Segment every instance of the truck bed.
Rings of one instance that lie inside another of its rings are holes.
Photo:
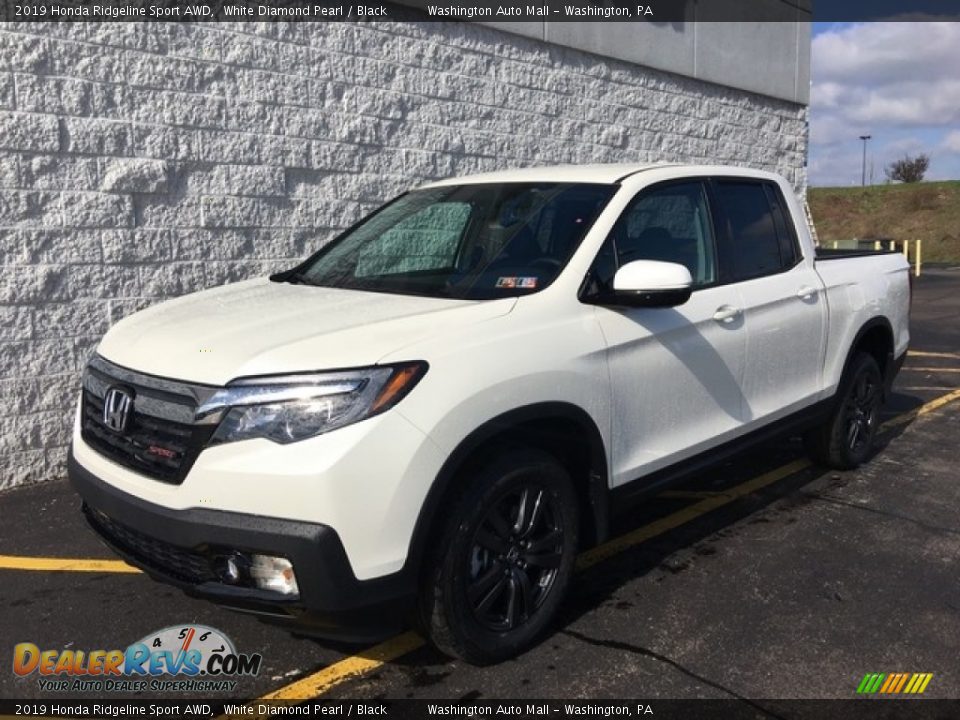
[[[815,261],[824,261],[849,258],[865,257],[882,255],[899,254],[900,250],[893,250],[885,249],[879,250],[839,249],[817,247],[815,253]]]

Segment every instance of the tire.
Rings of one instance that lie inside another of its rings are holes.
[[[862,352],[855,355],[839,387],[833,411],[825,424],[808,432],[804,438],[806,449],[813,460],[834,469],[847,470],[856,468],[869,458],[879,423],[880,410],[883,402],[883,378],[878,364],[872,355]]]
[[[487,464],[460,478],[464,487],[458,498],[446,508],[449,513],[426,571],[420,593],[420,621],[428,637],[441,652],[476,665],[492,664],[515,656],[535,644],[556,615],[572,577],[578,538],[578,503],[569,474],[552,455],[533,449],[512,449],[498,454]]]

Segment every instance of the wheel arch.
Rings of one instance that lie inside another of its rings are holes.
[[[499,447],[528,446],[543,449],[555,455],[571,472],[581,511],[581,537],[586,545],[598,544],[608,537],[609,527],[608,471],[605,445],[599,428],[587,412],[575,405],[563,402],[545,402],[520,407],[492,418],[478,427],[459,443],[447,458],[434,480],[418,515],[411,540],[406,564],[407,568],[419,575],[438,527],[442,510],[457,488],[456,478],[491,451]]]
[[[894,356],[894,333],[890,322],[885,316],[875,316],[864,323],[857,332],[850,346],[840,377],[841,381],[845,377],[852,362],[857,353],[862,351],[871,354],[879,365],[884,382],[884,397],[888,394],[896,373],[896,364]]]

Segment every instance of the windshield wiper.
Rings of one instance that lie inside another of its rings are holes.
[[[317,285],[307,277],[303,272],[297,271],[287,271],[285,272],[277,273],[270,276],[270,280],[276,282],[284,282],[294,284]]]

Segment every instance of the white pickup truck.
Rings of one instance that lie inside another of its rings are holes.
[[[70,458],[70,474],[90,524],[118,553],[159,580],[306,634],[371,640],[413,620],[445,652],[476,663],[496,662],[528,648],[548,628],[569,585],[577,552],[608,538],[612,510],[777,432],[803,434],[814,458],[835,468],[852,468],[869,458],[882,401],[908,351],[909,266],[899,253],[818,256],[791,187],[778,175],[729,167],[612,165],[524,169],[430,183],[392,200],[289,271],[181,297],[132,315],[108,331],[84,374]]]

